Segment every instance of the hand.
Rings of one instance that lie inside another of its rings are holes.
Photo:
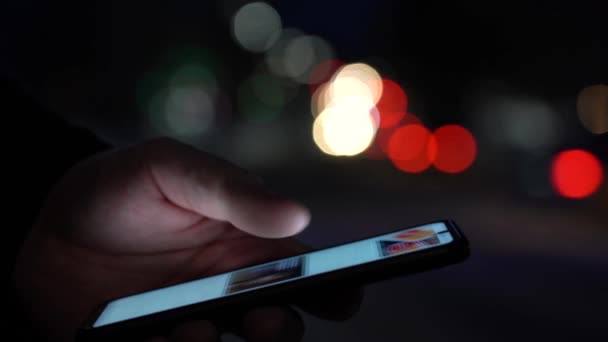
[[[287,238],[301,231],[309,223],[309,213],[303,206],[266,191],[256,178],[237,168],[190,147],[168,139],[154,141],[98,155],[76,166],[56,185],[23,247],[17,263],[15,278],[25,308],[40,331],[57,341],[72,340],[77,328],[98,304],[109,299],[236,268],[246,265],[303,252],[305,248],[295,240]],[[302,320],[294,309],[284,306],[268,306],[254,309],[231,322],[236,334],[253,341],[299,340],[303,332]],[[359,302],[359,291],[341,291],[340,295],[329,293],[315,302],[308,301],[301,308],[325,318],[342,319],[353,313]],[[178,326],[171,335],[157,339],[215,341],[222,332],[208,321],[197,321]]]

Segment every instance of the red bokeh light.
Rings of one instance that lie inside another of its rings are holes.
[[[553,160],[551,168],[551,180],[556,191],[561,195],[568,198],[581,198],[589,196],[598,190],[603,180],[603,169],[601,164],[597,158],[592,154],[583,150],[576,149],[560,152]]]
[[[411,173],[418,173],[424,171],[431,165],[432,161],[429,157],[428,148],[434,138],[431,132],[424,126],[420,124],[409,124],[400,127],[393,132],[388,141],[388,155],[392,163],[400,170]]]
[[[382,94],[376,105],[379,112],[380,121],[379,128],[385,128],[397,126],[407,111],[408,101],[405,91],[395,82],[389,79],[382,79]]]
[[[314,93],[319,86],[324,83],[330,80],[336,71],[341,68],[345,63],[341,61],[336,59],[332,59],[321,62],[314,67],[309,76],[310,94]]]
[[[433,161],[434,166],[439,170],[446,173],[458,173],[463,171],[470,167],[476,158],[477,152],[477,145],[474,136],[465,128],[459,125],[452,124],[443,126],[436,130],[433,135],[435,139],[428,149],[428,158]]]
[[[416,116],[408,112],[401,120],[398,125],[392,127],[380,128],[377,130],[376,135],[373,142],[370,146],[366,151],[365,154],[368,158],[378,160],[385,159],[387,158],[389,141],[393,133],[399,128],[406,125],[411,124],[418,124],[422,125],[422,121]]]

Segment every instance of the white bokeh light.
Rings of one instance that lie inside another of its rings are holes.
[[[557,119],[557,114],[551,106],[541,100],[529,97],[519,96],[490,96],[480,101],[475,111],[476,115],[480,117],[484,132],[490,140],[497,144],[507,145],[531,151],[541,151],[551,147],[559,140],[560,130],[560,125]]]
[[[375,121],[370,111],[373,107],[368,98],[345,98],[344,100],[331,105],[323,110],[316,119],[313,128],[313,138],[321,150],[326,153],[338,156],[352,156],[363,152],[371,143],[375,135],[376,127]]]
[[[277,41],[281,33],[282,25],[280,16],[276,10],[268,4],[264,2],[254,2],[245,5],[238,10],[234,16],[232,22],[232,31],[234,38],[240,46],[249,51],[254,52],[263,52],[269,50]]]
[[[214,101],[205,89],[198,87],[178,87],[169,89],[163,108],[163,116],[170,134],[179,137],[190,137],[202,134],[212,126],[214,117]]]
[[[332,86],[330,90],[330,96],[334,98],[346,96],[358,96],[371,97],[374,104],[378,102],[382,94],[382,81],[380,75],[373,67],[363,63],[354,63],[346,65],[339,69],[337,73],[333,77],[331,82]]]
[[[288,71],[286,70],[285,59],[285,54],[288,46],[296,39],[305,35],[301,31],[292,28],[282,29],[278,40],[266,54],[265,61],[268,68],[272,73],[278,76],[284,77],[288,77]]]
[[[333,53],[332,49],[326,41],[319,37],[307,35],[305,36],[297,37],[290,41],[285,48],[283,64],[287,76],[301,83],[310,83],[310,75],[316,65],[322,62],[333,58]]]

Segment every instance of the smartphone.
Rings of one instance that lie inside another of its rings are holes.
[[[449,219],[394,231],[356,241],[308,252],[304,254],[276,260],[223,273],[111,300],[101,305],[82,326],[77,335],[77,341],[136,340],[148,336],[168,333],[174,327],[181,322],[194,319],[213,319],[245,308],[266,303],[288,303],[306,291],[323,286],[360,285],[441,267],[463,261],[469,256],[468,241],[456,224]]]

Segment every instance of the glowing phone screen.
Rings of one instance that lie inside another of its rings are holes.
[[[92,326],[97,327],[215,299],[232,295],[298,279],[387,258],[447,244],[454,240],[444,223],[440,222],[412,228],[338,246],[311,252],[306,254],[257,265],[233,271],[117,299],[109,302]]]

